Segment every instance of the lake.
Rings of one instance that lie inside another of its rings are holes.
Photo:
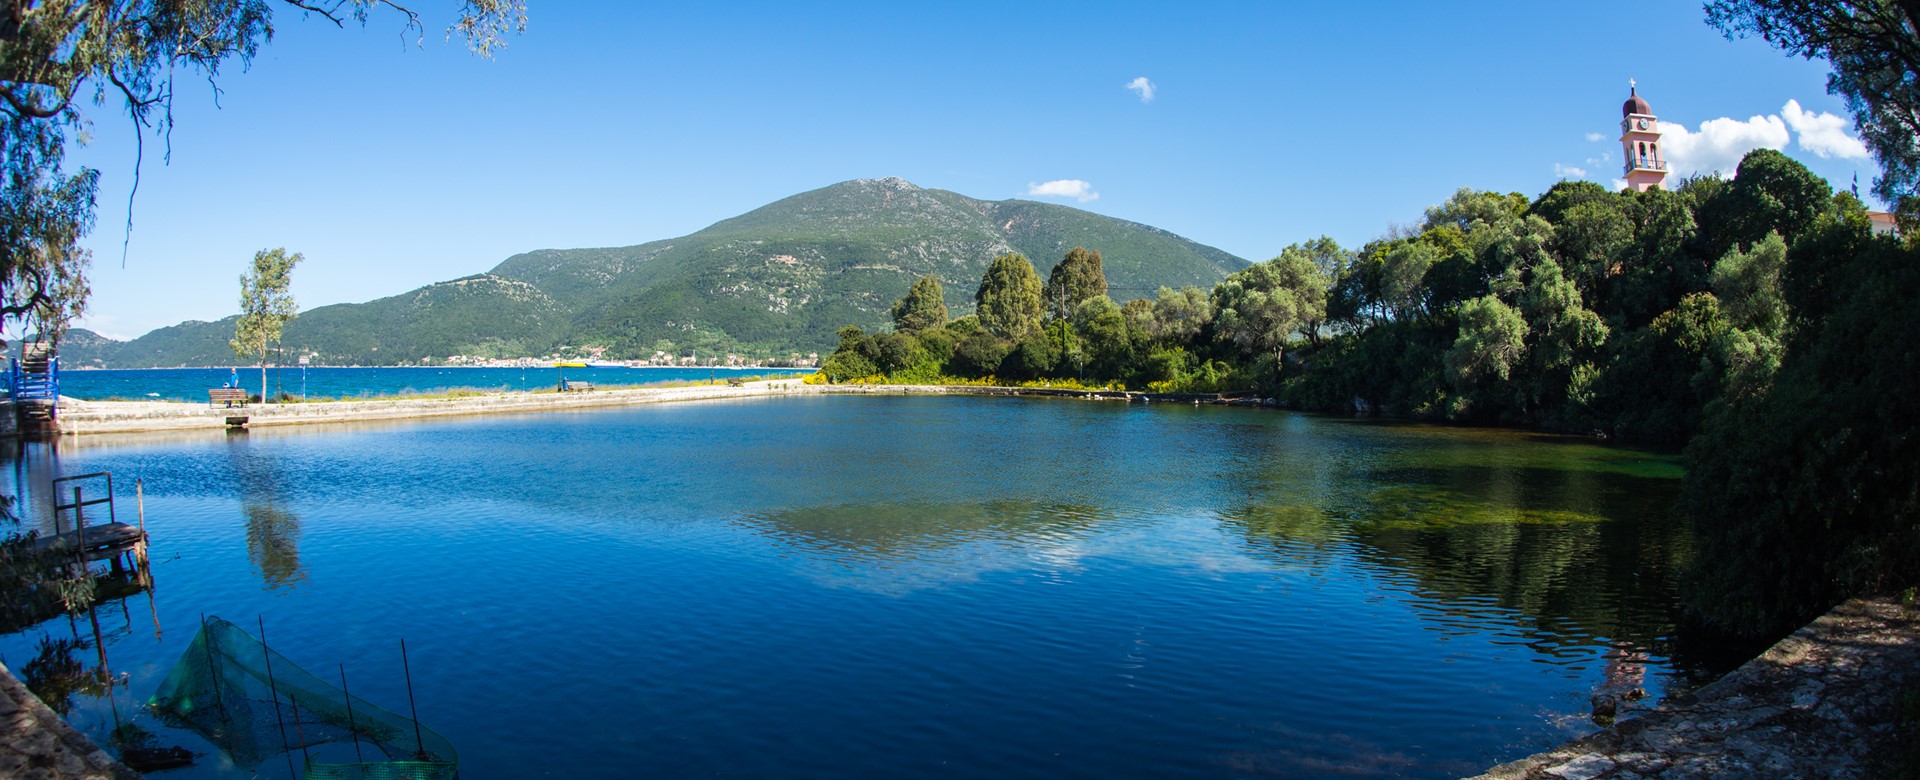
[[[351,400],[393,395],[437,393],[460,389],[529,391],[555,388],[562,375],[570,380],[586,381],[608,386],[708,380],[747,376],[783,376],[811,374],[812,369],[769,368],[585,367],[557,368],[550,364],[528,368],[431,367],[285,367],[266,370],[268,395]],[[258,394],[262,377],[258,368],[207,368],[70,370],[60,373],[61,395],[84,400],[160,400],[206,402],[206,389],[220,387],[237,374],[241,387]]]
[[[1674,626],[1676,575],[1689,539],[1668,511],[1680,478],[1676,457],[1553,436],[1311,416],[1271,410],[1012,398],[847,396],[756,399],[415,422],[76,439],[28,446],[12,467],[35,525],[52,475],[111,470],[126,520],[141,479],[157,589],[100,608],[111,668],[129,679],[115,700],[76,695],[70,721],[99,740],[153,692],[208,614],[267,629],[274,650],[323,678],[344,663],[355,695],[406,713],[398,640],[406,638],[421,720],[457,744],[467,780],[537,776],[1026,777],[1455,777],[1592,732],[1589,698],[1597,688],[1643,686],[1654,698],[1725,669],[1693,654]],[[243,777],[203,741],[139,715],[162,741],[209,753],[196,768],[165,777]],[[0,638],[0,657],[18,673],[41,635],[69,636],[67,620]],[[287,774],[279,757],[259,767],[261,777]]]

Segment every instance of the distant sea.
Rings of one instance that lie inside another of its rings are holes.
[[[466,389],[534,391],[556,387],[561,376],[602,385],[634,385],[762,375],[803,377],[814,369],[626,367],[556,368],[549,366],[531,368],[408,367],[288,367],[267,369],[266,383],[269,395],[289,394],[295,397],[354,399]],[[59,394],[81,400],[161,400],[206,402],[206,389],[220,387],[232,377],[228,368],[181,368],[173,369],[115,369],[62,371]],[[262,377],[258,367],[237,369],[241,387],[258,394]]]

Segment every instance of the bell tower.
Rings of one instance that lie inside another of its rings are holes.
[[[1651,188],[1661,187],[1668,170],[1667,163],[1659,148],[1660,132],[1656,117],[1652,114],[1649,104],[1637,94],[1637,85],[1630,79],[1630,95],[1623,105],[1621,122],[1624,166],[1623,171],[1628,187],[1636,191],[1645,191]]]

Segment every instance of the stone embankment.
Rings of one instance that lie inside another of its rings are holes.
[[[31,693],[4,665],[0,663],[0,723],[5,729],[0,735],[0,777],[28,780],[137,780],[142,776],[116,761],[83,735],[76,731]]]
[[[895,385],[807,385],[798,378],[749,382],[740,386],[708,385],[662,388],[646,387],[563,393],[500,392],[451,397],[427,397],[277,404],[255,404],[242,407],[166,401],[85,401],[63,397],[60,404],[59,423],[62,435],[76,435],[220,429],[243,417],[245,427],[393,420],[464,415],[541,412],[673,402],[807,394],[951,394],[1073,397],[1094,400],[1261,405],[1262,399],[1215,394],[1158,394],[1040,388]]]
[[[604,389],[567,393],[499,392],[463,396],[398,398],[282,404],[252,404],[245,407],[162,401],[86,401],[64,398],[60,402],[59,424],[62,435],[217,429],[229,426],[232,419],[244,417],[246,427],[253,427],[407,419],[469,415],[542,412],[681,401],[726,399],[808,392],[814,389],[797,380],[751,382],[740,386],[711,385],[659,388]]]
[[[1670,699],[1648,713],[1550,751],[1491,769],[1474,780],[1574,780],[1660,778],[1881,778],[1901,759],[1902,741],[1916,735],[1898,733],[1901,699],[1920,686],[1920,612],[1890,600],[1858,599],[1841,605],[1727,676],[1694,692]]]

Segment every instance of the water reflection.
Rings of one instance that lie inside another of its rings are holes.
[[[1644,697],[1645,664],[1649,656],[1675,656],[1675,591],[1689,549],[1687,529],[1667,510],[1679,488],[1668,459],[1579,443],[1535,439],[1518,448],[1512,440],[1482,439],[1468,449],[1444,439],[1416,449],[1398,438],[1382,447],[1359,447],[1364,456],[1325,459],[1313,467],[1281,462],[1249,476],[1243,502],[1219,513],[1222,525],[1239,529],[1254,551],[1278,561],[1361,562],[1381,588],[1405,593],[1433,630],[1452,636],[1494,630],[1535,654],[1536,660],[1578,672],[1604,663],[1608,676],[1593,692],[1594,712],[1608,717]],[[1701,680],[1684,676],[1675,681],[1687,686]]]
[[[58,714],[65,716],[72,710],[75,694],[102,696],[107,695],[110,674],[104,664],[89,668],[76,657],[76,653],[93,648],[93,644],[81,638],[41,636],[35,656],[20,667],[21,680],[41,701]]]
[[[757,529],[781,548],[795,550],[816,566],[815,578],[823,582],[885,592],[902,592],[948,586],[994,571],[1070,566],[1077,554],[1075,544],[1111,518],[1111,513],[1095,506],[1004,500],[979,503],[832,505],[743,514],[737,521]]]
[[[302,530],[300,518],[289,508],[283,494],[288,477],[282,473],[285,463],[276,458],[254,454],[251,450],[251,438],[243,432],[228,436],[227,445],[231,469],[241,501],[249,558],[257,569],[266,589],[292,588],[307,577],[300,559],[299,544]]]
[[[422,706],[469,758],[472,776],[595,775],[643,760],[663,775],[900,776],[1456,776],[1542,748],[1589,727],[1588,695],[1660,694],[1677,668],[1671,600],[1687,534],[1664,511],[1676,483],[1672,459],[1547,437],[1333,420],[1265,411],[979,399],[835,398],[670,406],[565,414],[83,442],[66,453],[69,465],[146,477],[150,525],[175,555],[161,603],[173,625],[205,612],[263,613],[306,662],[351,661],[396,633],[419,637],[443,662],[414,665]],[[148,687],[181,655],[179,631],[164,644],[115,643],[113,660]],[[476,668],[511,668],[517,708],[498,708],[501,689],[471,684]],[[31,639],[0,638],[0,651],[31,658]]]
[[[250,498],[243,507],[249,556],[258,570],[267,589],[291,587],[307,577],[299,558],[300,521],[292,512],[278,506]]]

